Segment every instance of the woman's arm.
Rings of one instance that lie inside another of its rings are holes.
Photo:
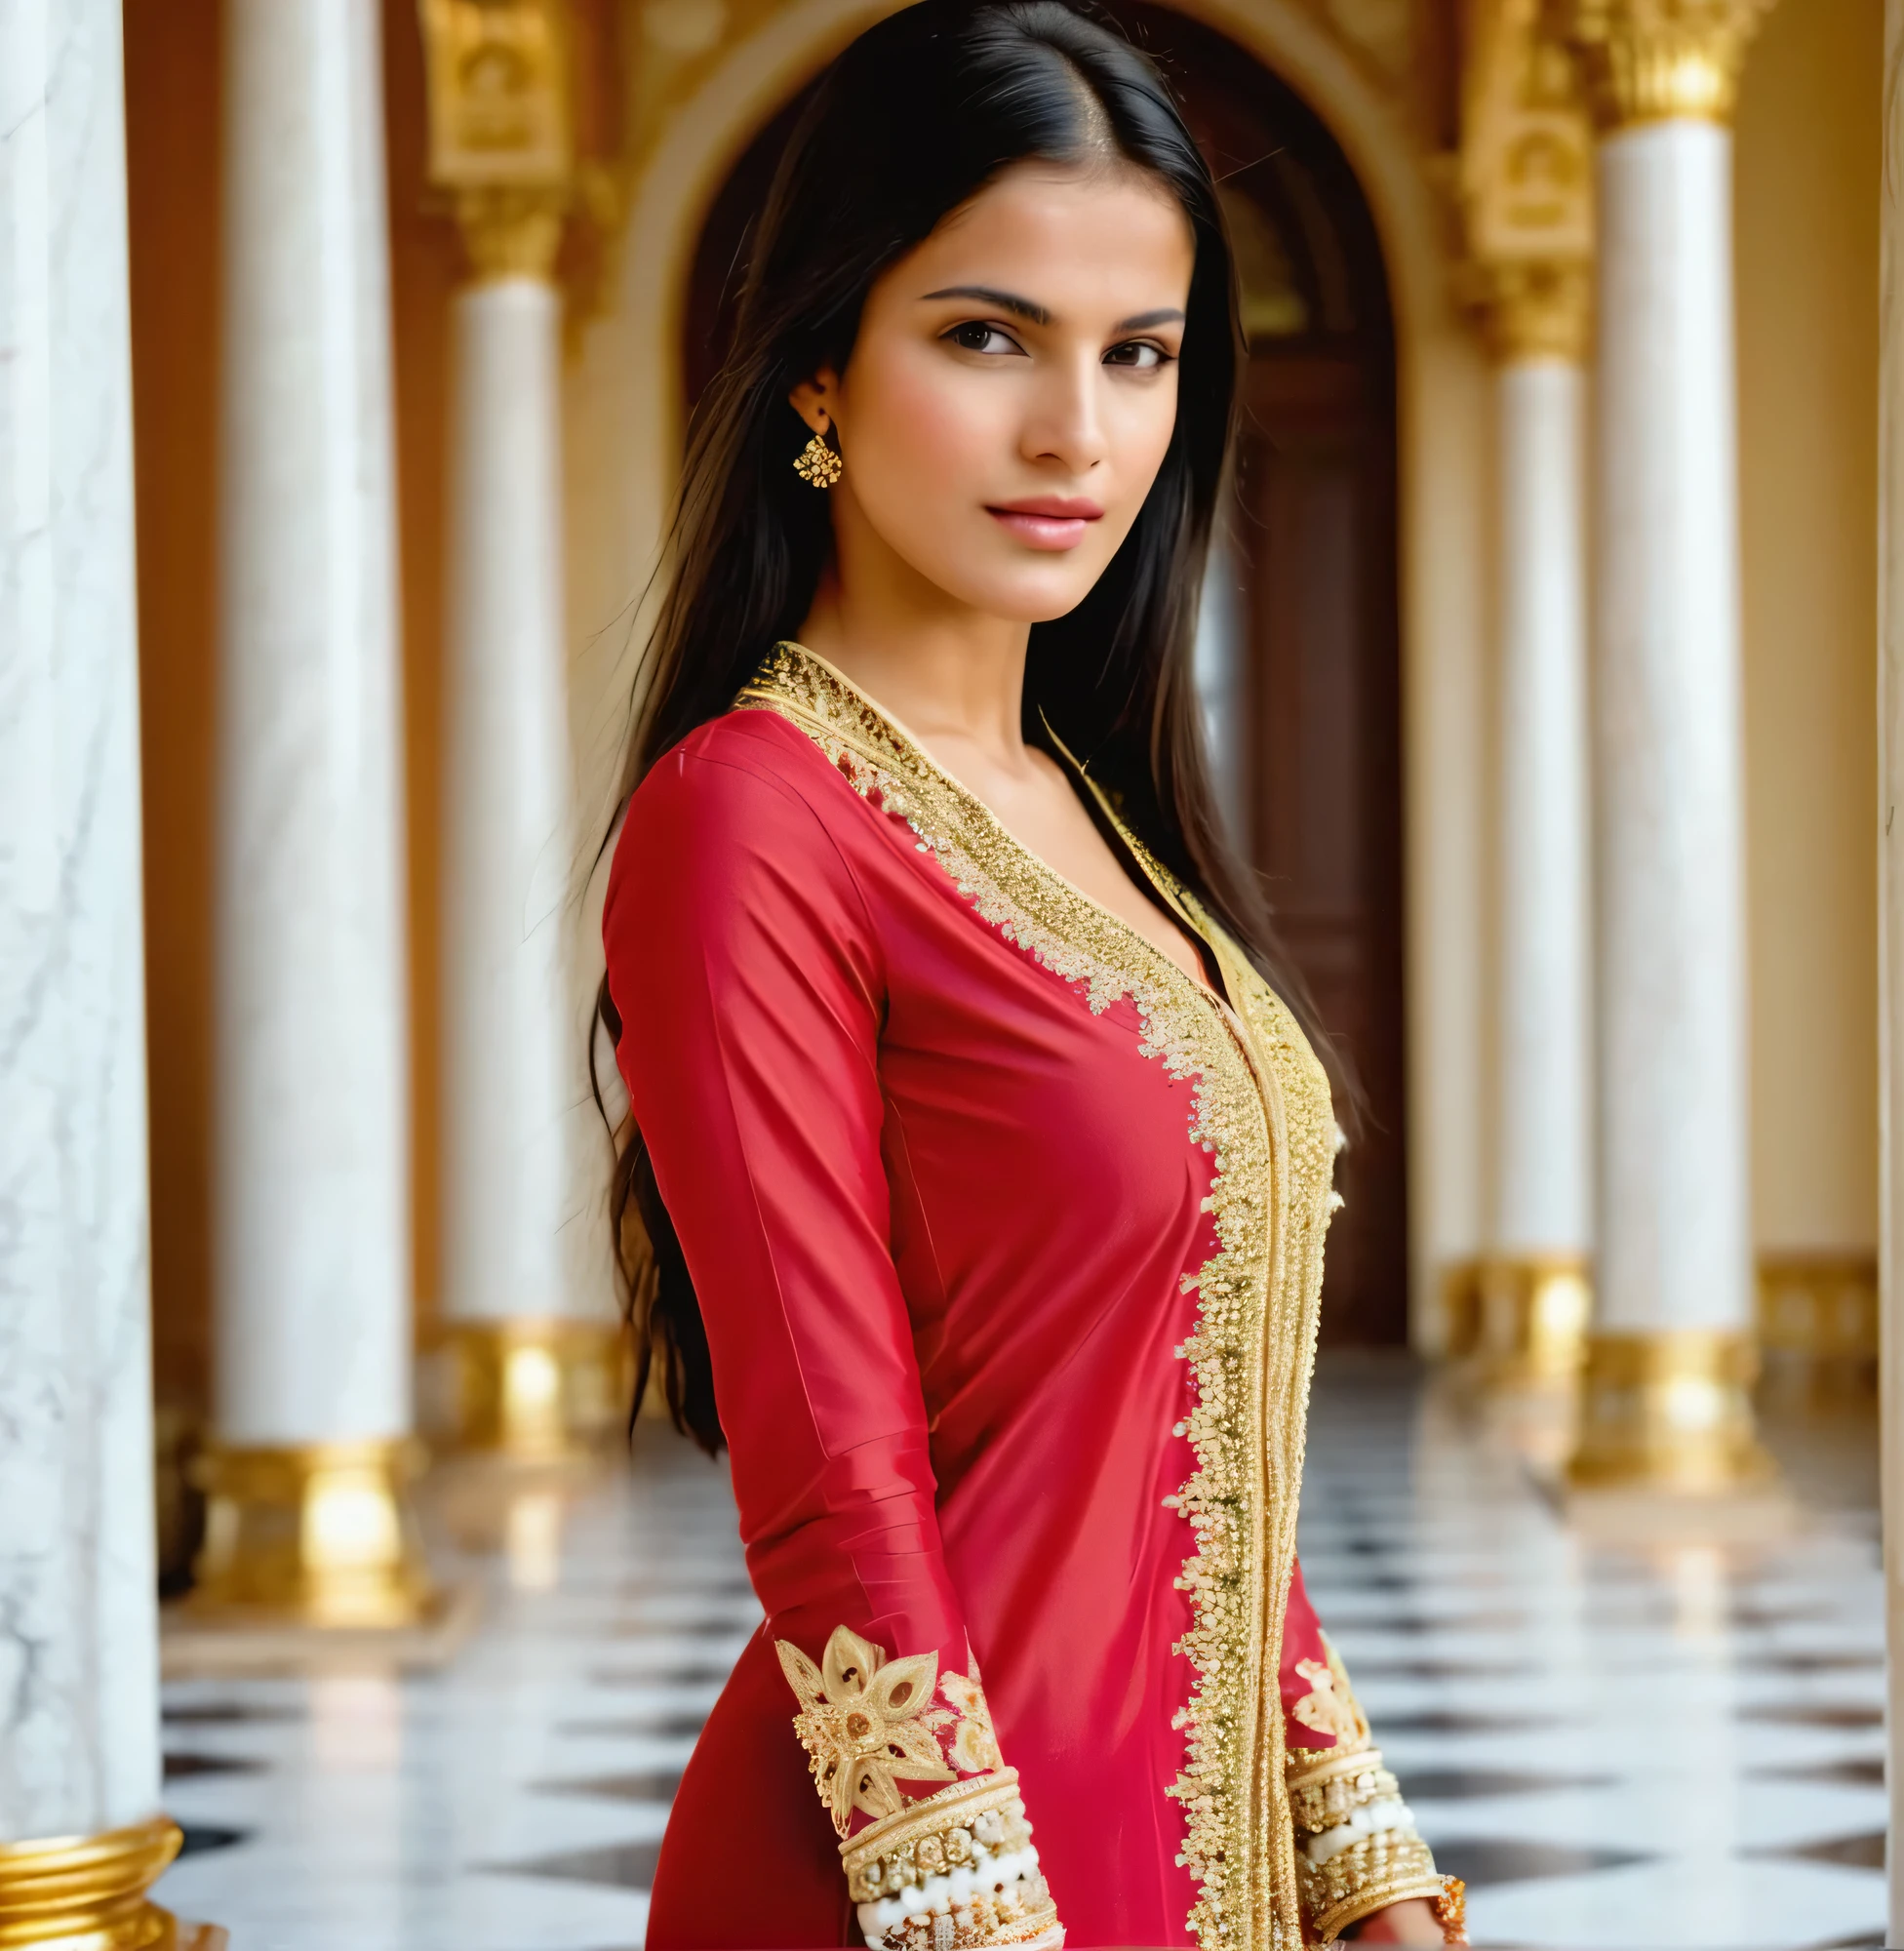
[[[1296,1566],[1286,1610],[1281,1668],[1289,1788],[1305,1922],[1311,1937],[1326,1945],[1339,1936],[1399,1944],[1466,1943],[1459,1881],[1440,1877],[1393,1774],[1384,1766],[1339,1657],[1323,1633]]]
[[[789,1737],[803,1743],[869,1943],[919,1951],[1062,1941],[1012,1772],[1000,1755],[940,1541],[923,1399],[907,1313],[892,1261],[878,1047],[886,979],[881,941],[853,868],[822,818],[786,777],[777,726],[729,720],[663,759],[637,795],[618,848],[604,923],[611,989],[625,1027],[617,1056],[702,1308],[749,1565],[788,1684]]]

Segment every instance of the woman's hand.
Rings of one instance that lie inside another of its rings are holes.
[[[1347,1934],[1349,1940],[1357,1943],[1441,1947],[1446,1941],[1443,1928],[1426,1898],[1410,1898],[1374,1912],[1359,1922]]]

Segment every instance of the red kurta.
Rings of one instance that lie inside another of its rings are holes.
[[[801,1946],[858,1942],[835,1837],[789,1724],[799,1705],[774,1649],[784,1640],[816,1660],[841,1624],[890,1657],[935,1653],[938,1674],[982,1676],[1004,1760],[1017,1770],[1042,1869],[1072,1945],[1289,1942],[1296,1896],[1283,1749],[1334,1743],[1323,1645],[1300,1590],[1282,1634],[1328,1167],[1327,1090],[1291,1024],[1229,944],[1210,936],[1236,1014],[1008,838],[898,728],[812,654],[784,646],[736,708],[665,755],[635,794],[612,870],[605,924],[611,990],[625,1026],[617,1055],[704,1313],[749,1568],[768,1616],[711,1715],[675,1801],[654,1891],[649,1946]],[[986,1729],[943,1772],[983,1777]],[[1239,1357],[1262,1372],[1231,1398]]]

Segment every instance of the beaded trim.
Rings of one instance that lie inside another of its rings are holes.
[[[977,1947],[1020,1946],[1058,1931],[1056,1908],[1042,1873],[1014,1770],[1002,1769],[993,1774],[955,1783],[871,1825],[840,1847],[849,1888],[869,1951],[977,1951]]]
[[[1316,1943],[1328,1946],[1349,1926],[1392,1904],[1417,1897],[1433,1903],[1445,1896],[1445,1880],[1437,1873],[1428,1847],[1410,1827],[1378,1829],[1335,1853],[1320,1866],[1298,1857],[1305,1903]]]
[[[1336,1137],[1326,1078],[1294,1020],[1239,950],[1118,821],[1118,831],[1160,894],[1210,944],[1236,1011],[1234,1016],[1135,931],[1047,867],[843,675],[803,646],[783,642],[771,653],[734,706],[774,711],[807,734],[867,802],[907,824],[985,923],[1081,991],[1094,1014],[1128,996],[1141,1019],[1142,1051],[1193,1085],[1189,1136],[1215,1159],[1209,1201],[1218,1249],[1183,1285],[1198,1295],[1198,1325],[1180,1352],[1190,1365],[1197,1402],[1183,1425],[1197,1467],[1170,1504],[1188,1520],[1196,1541],[1177,1583],[1188,1594],[1193,1621],[1179,1647],[1195,1672],[1192,1697],[1178,1717],[1186,1738],[1186,1766],[1169,1790],[1185,1808],[1184,1863],[1200,1888],[1188,1924],[1204,1951],[1295,1951],[1303,1940],[1298,1876],[1285,1782],[1279,1672],[1283,1611],[1291,1572],[1308,1391]]]

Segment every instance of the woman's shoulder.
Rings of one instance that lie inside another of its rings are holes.
[[[612,907],[629,883],[639,881],[649,898],[688,885],[760,893],[767,887],[803,886],[811,898],[828,892],[860,906],[868,839],[864,810],[850,784],[804,732],[772,712],[736,708],[696,728],[655,761],[632,795],[615,848],[608,895]]]
[[[854,818],[856,795],[825,754],[798,728],[774,712],[736,707],[696,728],[655,761],[632,795],[624,836],[656,823],[673,826],[686,819],[696,831],[731,844],[751,837],[763,844],[791,847],[813,846],[824,837],[836,846],[863,820]]]

